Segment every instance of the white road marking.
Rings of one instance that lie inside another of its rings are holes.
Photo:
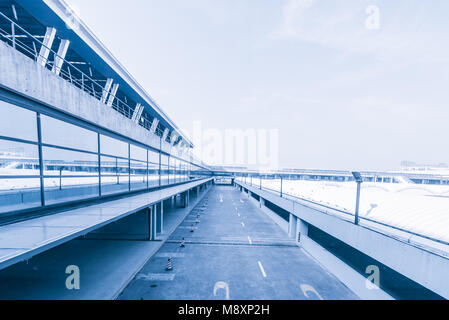
[[[151,281],[173,281],[175,277],[175,274],[171,273],[172,274],[159,274],[154,273],[150,274],[138,274],[136,278],[136,279],[140,280]]]
[[[241,224],[244,228],[245,226],[245,225],[242,221]]]
[[[241,216],[239,212],[238,214],[239,218]]]
[[[219,289],[224,289],[226,293],[226,300],[230,300],[229,287],[229,285],[225,282],[219,281],[214,285],[214,289],[213,292],[214,296],[216,296]]]
[[[240,199],[240,202],[243,203],[244,203],[244,201]]]
[[[323,300],[323,299],[319,294],[312,286],[308,285],[301,284],[300,287],[302,291],[306,298],[310,299],[311,298],[308,293],[311,292],[315,294],[318,298],[319,300]]]
[[[264,277],[266,278],[267,276],[261,262],[259,261],[258,260],[258,264],[261,272],[263,276]]]
[[[162,252],[164,253],[159,253],[154,256],[160,258],[162,257],[165,258],[180,258],[185,257],[185,255],[184,253],[168,252]]]
[[[248,236],[248,240],[250,245],[252,245],[252,241],[250,237],[251,236]]]

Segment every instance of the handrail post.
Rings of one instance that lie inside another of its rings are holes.
[[[355,216],[355,225],[358,225],[359,223],[359,210],[360,198],[361,182],[359,181],[357,181],[357,194],[356,199]]]
[[[283,180],[281,175],[280,180],[281,180],[280,193],[280,197],[283,197]]]

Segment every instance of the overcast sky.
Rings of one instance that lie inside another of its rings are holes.
[[[449,1],[393,0],[375,1],[351,0],[245,0],[65,0],[76,9],[83,20],[180,127],[191,133],[193,121],[202,121],[203,129],[279,129],[279,158],[281,167],[333,169],[398,169],[402,160],[430,163],[449,162],[449,149],[447,144],[449,111],[449,18]],[[373,23],[375,15],[366,8],[374,4],[379,10],[379,29]]]

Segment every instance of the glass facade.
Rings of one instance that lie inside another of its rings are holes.
[[[173,148],[173,155],[166,154],[152,148],[136,144],[124,137],[113,137],[90,124],[63,116],[51,116],[41,113],[41,109],[32,110],[0,100],[0,213],[12,212],[75,201],[98,198],[103,196],[141,190],[188,181],[208,174],[207,170],[199,167],[186,160],[189,156],[179,152],[178,148]]]

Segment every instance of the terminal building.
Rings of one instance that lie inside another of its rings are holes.
[[[334,299],[349,297],[368,299],[422,298],[449,299],[449,241],[435,231],[434,225],[446,227],[448,216],[436,212],[432,221],[416,217],[416,224],[400,224],[389,220],[390,216],[373,219],[370,211],[361,212],[360,223],[354,223],[354,210],[293,195],[283,188],[283,180],[339,182],[355,183],[350,172],[327,170],[285,170],[261,173],[241,168],[212,167],[193,156],[194,145],[149,94],[62,0],[0,0],[0,283],[0,299],[55,299],[114,299],[129,291],[136,279],[175,280],[157,273],[142,275],[138,272],[155,257],[167,257],[157,251],[175,241],[171,237],[183,230],[209,236],[222,229],[213,227],[201,232],[198,217],[208,206],[219,212],[222,205],[230,205],[222,214],[238,213],[220,223],[242,218],[237,205],[265,214],[260,219],[277,227],[276,240],[289,248],[305,250],[316,261],[327,268],[352,295],[328,295],[302,283],[298,298],[308,298],[312,291],[316,297]],[[62,257],[72,257],[88,270],[97,270],[91,264],[100,257],[106,261],[115,282],[92,271],[90,282],[99,284],[79,293],[59,289],[37,296],[20,291],[12,281],[22,272],[41,270],[37,263],[53,259],[69,265]],[[449,176],[398,172],[361,172],[366,183],[377,183],[445,186],[449,184]],[[243,236],[245,244],[265,246],[270,236],[263,235],[259,225],[254,231],[261,239]],[[365,284],[372,270],[375,265],[385,275],[375,289]],[[222,235],[220,240],[241,246],[242,237]],[[260,259],[258,264],[264,279],[268,277]],[[192,212],[198,219],[183,225]],[[98,250],[99,255],[87,254],[88,250]],[[249,229],[243,220],[237,227]],[[294,279],[293,271],[287,270],[290,279]],[[207,240],[192,239],[203,244]],[[271,187],[280,180],[280,187]],[[297,298],[294,294],[281,297]],[[228,231],[235,232],[234,224]],[[185,257],[177,252],[174,257]],[[445,198],[442,190],[438,197]]]

